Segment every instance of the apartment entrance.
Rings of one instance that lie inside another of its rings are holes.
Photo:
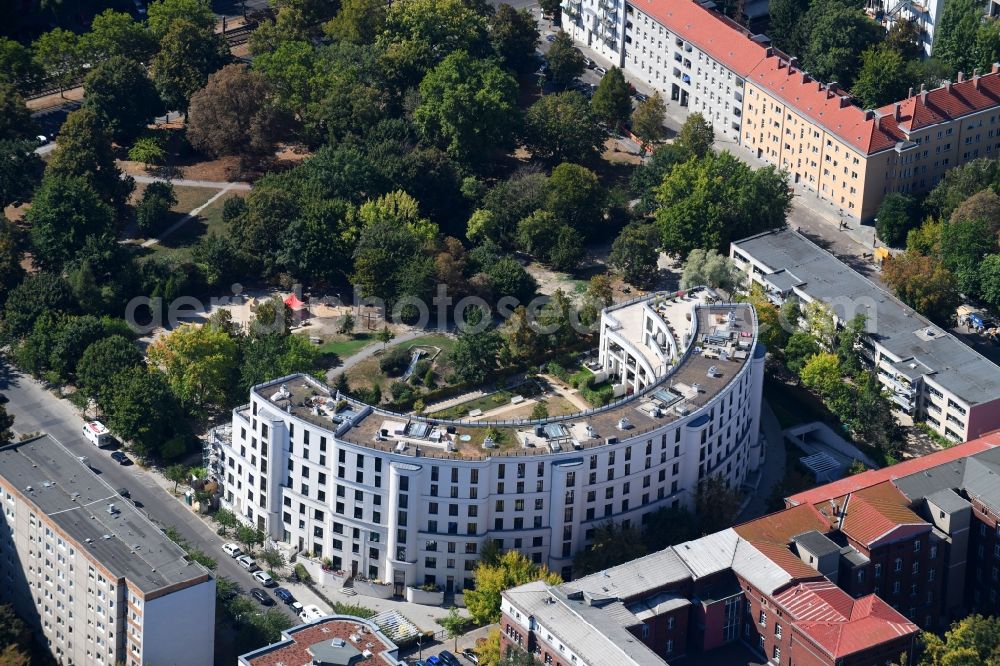
[[[405,596],[405,576],[404,572],[395,571],[394,574],[394,595],[400,597]]]

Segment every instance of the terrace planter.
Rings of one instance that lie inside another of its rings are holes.
[[[464,593],[460,591],[455,593],[453,602],[455,607],[461,608],[465,608],[466,606],[464,598]]]
[[[353,588],[357,594],[380,599],[389,599],[393,597],[393,586],[389,584],[383,584],[370,581],[366,581],[355,579],[353,584]]]
[[[436,606],[442,606],[444,599],[444,590],[430,591],[407,586],[406,591],[406,600],[409,602],[423,605]]]

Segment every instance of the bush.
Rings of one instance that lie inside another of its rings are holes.
[[[336,602],[332,606],[332,613],[339,615],[347,615],[357,617],[364,619],[370,619],[376,615],[376,611],[360,605]]]
[[[294,566],[294,571],[296,575],[302,583],[307,583],[311,581],[311,577],[308,572],[305,568],[301,563],[296,563]]]
[[[613,398],[613,386],[609,383],[605,382],[600,384],[592,386],[587,386],[580,389],[581,396],[595,407],[604,406],[611,402]]]
[[[379,366],[382,372],[391,377],[401,376],[406,370],[410,361],[410,355],[408,351],[397,346],[384,353],[379,361]]]
[[[421,383],[431,369],[431,363],[427,359],[418,361],[411,376],[411,381],[416,384]]]
[[[415,397],[414,388],[405,382],[401,381],[394,381],[390,386],[390,392],[394,402],[411,402]]]
[[[571,375],[568,381],[570,385],[581,390],[585,388],[589,387],[594,378],[593,374],[588,368],[583,368],[572,375]]]

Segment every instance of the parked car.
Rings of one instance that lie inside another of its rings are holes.
[[[556,38],[555,35],[551,34],[546,36],[546,41],[550,43],[554,42]]]
[[[264,606],[274,606],[275,602],[267,592],[259,588],[253,588],[249,591],[251,596]]]
[[[131,459],[126,455],[120,451],[116,451],[111,454],[111,458],[123,466],[128,466],[133,464]]]
[[[110,443],[111,436],[110,432],[103,423],[96,421],[91,421],[84,424],[81,431],[84,437],[94,445],[100,447]]]
[[[593,60],[588,57],[584,56],[584,63],[587,69],[594,69],[596,66],[596,64]]]
[[[223,551],[232,558],[237,558],[243,555],[242,550],[235,544],[231,543],[227,543],[222,546]]]
[[[294,595],[287,589],[283,587],[276,587],[273,592],[274,596],[276,597],[284,603],[289,605],[295,601]]]
[[[634,93],[634,97],[637,101],[641,103],[646,101],[650,98],[646,94],[639,92]]]
[[[445,666],[442,660],[435,656],[429,656],[426,662],[426,666]]]
[[[607,69],[604,67],[599,65],[595,65],[594,70],[598,75],[603,77],[607,73]]]
[[[296,615],[300,615],[304,609],[303,605],[297,601],[293,601],[288,605]]]
[[[472,663],[475,664],[479,664],[479,658],[475,651],[470,648],[463,649],[462,655]]]
[[[120,496],[124,498],[129,499],[131,498],[130,491],[126,488],[122,487],[124,488],[119,488],[117,492]]]
[[[442,661],[445,666],[461,666],[461,664],[455,655],[448,651],[444,649],[438,656]]]
[[[250,555],[244,555],[237,558],[237,562],[244,568],[248,571],[253,572],[259,570],[259,568],[255,561]]]
[[[272,587],[277,585],[273,578],[266,572],[261,570],[257,570],[252,573],[252,577],[260,583],[266,587]]]

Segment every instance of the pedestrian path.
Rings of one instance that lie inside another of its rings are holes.
[[[196,217],[205,209],[232,189],[233,184],[229,184],[210,198],[203,204],[192,210],[180,220],[161,233],[158,237],[146,240],[141,245],[141,247],[148,248],[158,244]],[[194,183],[200,181],[190,181]]]

